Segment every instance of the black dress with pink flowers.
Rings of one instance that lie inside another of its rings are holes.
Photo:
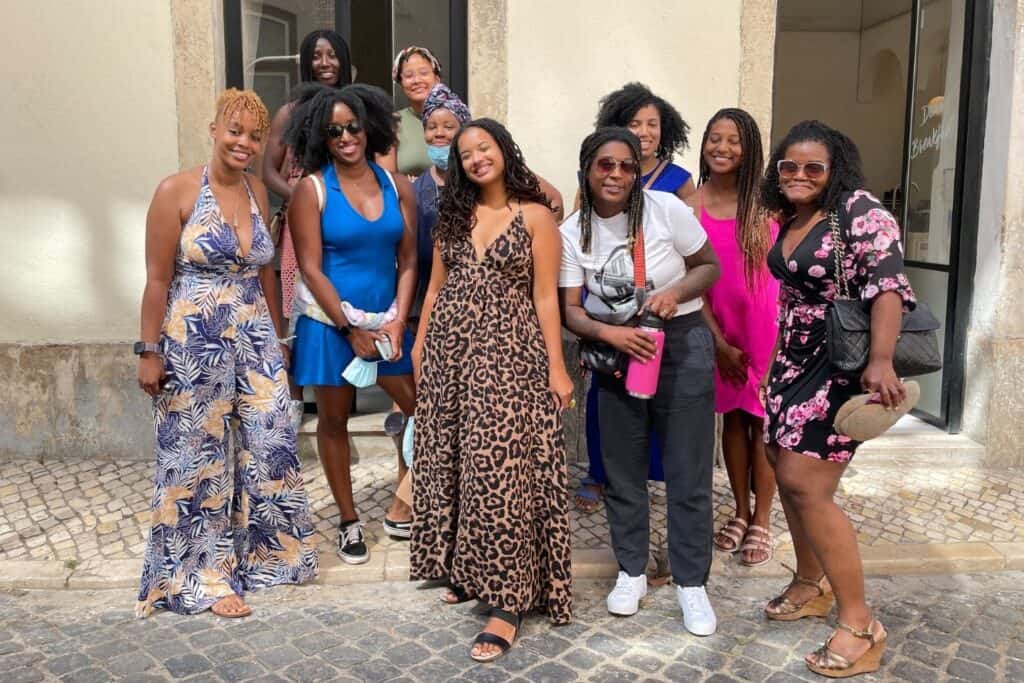
[[[789,228],[786,223],[768,257],[768,264],[773,276],[780,280],[779,319],[782,342],[771,371],[765,419],[765,441],[809,456],[837,462],[849,462],[860,443],[835,432],[833,425],[836,413],[842,404],[861,391],[859,375],[837,372],[828,359],[825,316],[836,292],[831,230],[827,217],[813,227],[786,260],[783,254],[783,239]],[[846,243],[844,264],[850,297],[861,299],[867,307],[881,293],[891,291],[899,293],[906,309],[914,308],[916,301],[904,269],[899,227],[893,216],[868,192],[860,190],[842,196],[838,207],[841,232]]]

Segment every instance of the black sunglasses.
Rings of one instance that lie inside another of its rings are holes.
[[[351,136],[357,136],[364,130],[362,124],[358,121],[353,121],[343,125],[335,123],[331,123],[326,126],[326,132],[328,136],[333,139],[340,138],[346,130]]]

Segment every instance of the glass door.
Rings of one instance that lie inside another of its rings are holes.
[[[903,236],[908,275],[920,301],[927,304],[943,324],[940,334],[940,345],[944,347],[950,298],[951,273],[955,271],[954,255],[950,249],[954,227],[953,207],[956,195],[961,77],[964,39],[965,0],[930,0],[919,4],[916,23],[908,121],[909,125],[906,166]],[[923,392],[917,410],[933,421],[946,423],[943,385],[945,370],[918,379]]]

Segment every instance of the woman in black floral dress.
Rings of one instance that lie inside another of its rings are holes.
[[[779,331],[775,360],[763,384],[766,407],[765,436],[798,561],[793,582],[764,608],[770,619],[789,621],[808,616],[826,616],[837,601],[839,628],[822,648],[805,658],[810,669],[825,676],[844,677],[875,670],[885,646],[885,629],[872,617],[865,601],[862,567],[854,528],[832,496],[859,443],[837,433],[833,425],[838,408],[854,395],[864,392],[877,393],[885,406],[896,406],[906,398],[904,388],[891,365],[903,309],[916,305],[904,268],[897,221],[863,187],[859,150],[848,137],[817,121],[806,121],[795,126],[772,154],[763,188],[763,204],[786,219],[777,242],[767,257],[772,274],[781,281]],[[872,340],[869,364],[860,375],[836,372],[828,359],[825,318],[836,292],[832,234],[828,217],[835,211],[846,246],[843,264],[851,298],[859,298],[871,311]]]

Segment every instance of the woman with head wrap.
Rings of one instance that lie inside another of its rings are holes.
[[[417,287],[410,314],[410,324],[416,325],[430,278],[433,253],[433,232],[438,222],[438,201],[441,190],[445,184],[450,155],[450,144],[458,130],[471,120],[470,110],[446,84],[438,83],[433,88],[423,104],[421,119],[427,154],[432,164],[427,171],[421,174],[413,184],[413,189],[416,200],[418,233],[417,244]]]

